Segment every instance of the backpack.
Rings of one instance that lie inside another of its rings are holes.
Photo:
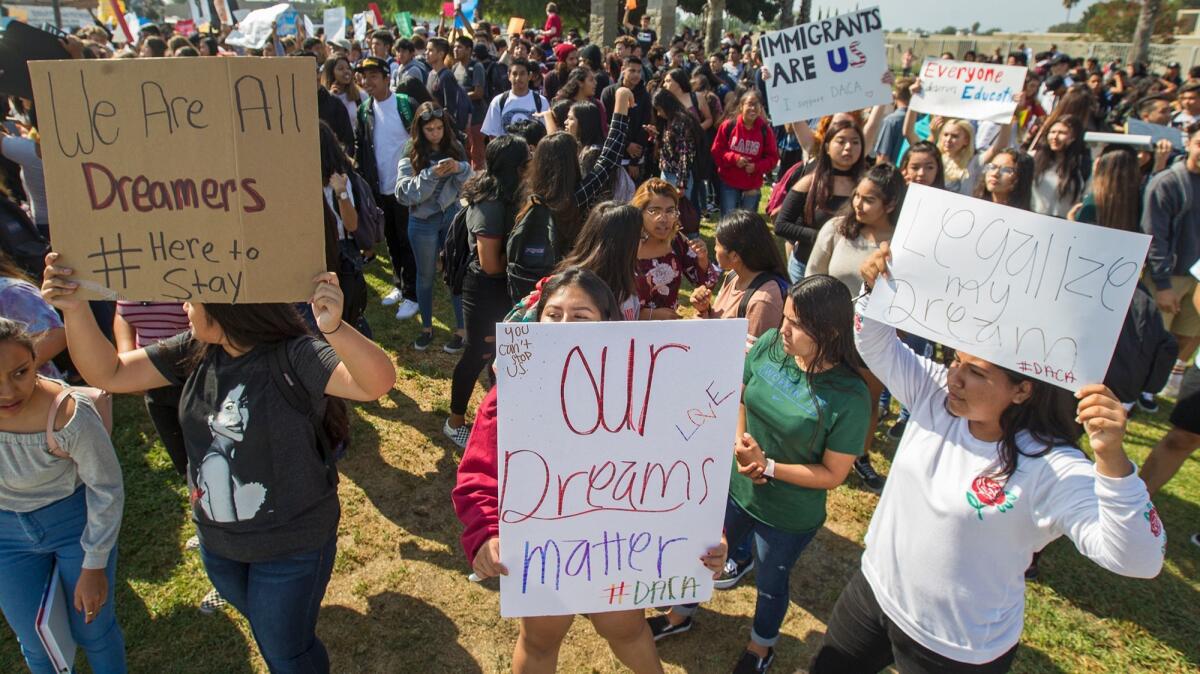
[[[805,162],[798,161],[784,173],[778,181],[773,185],[769,195],[766,211],[768,217],[773,218],[775,213],[781,207],[788,192],[805,173]]]
[[[356,245],[363,250],[370,250],[380,241],[384,239],[384,227],[385,221],[383,212],[376,203],[373,192],[357,171],[349,171],[350,187],[353,192],[358,220],[358,227],[352,234]]]
[[[508,294],[514,302],[530,293],[542,278],[551,274],[558,261],[555,226],[551,210],[536,195],[530,197],[530,203],[515,223],[506,241]]]
[[[506,91],[500,95],[498,111],[502,119],[505,106],[510,95],[511,91]],[[529,91],[532,95],[536,113],[542,112],[542,96],[535,91]],[[540,117],[534,116],[530,118],[540,124],[543,122]]]
[[[337,485],[339,478],[335,462],[344,456],[350,437],[348,409],[344,400],[326,394],[322,404],[314,407],[308,392],[293,368],[287,351],[289,342],[285,341],[272,348],[269,354],[269,367],[272,380],[279,393],[293,409],[307,417],[313,430],[314,450],[325,467],[330,485]]]
[[[507,76],[507,70],[503,64],[493,60],[488,62],[484,65],[485,73],[484,96],[485,100],[490,101],[499,95],[508,91],[512,87]]]
[[[467,214],[470,206],[459,209],[449,226],[444,244],[440,254],[441,265],[443,270],[443,279],[453,295],[462,295],[463,282],[473,255],[469,242],[469,232],[467,224]]]
[[[41,279],[45,264],[45,256],[50,250],[50,244],[41,234],[34,224],[20,207],[7,199],[0,199],[0,248],[34,279]]]
[[[739,303],[736,318],[745,318],[749,304],[754,294],[764,285],[768,282],[773,280],[779,286],[782,296],[786,299],[789,286],[788,281],[782,277],[771,272],[760,272],[751,282]]]
[[[411,100],[407,94],[395,92],[397,107],[402,123],[406,129],[411,128],[414,117],[414,107]],[[360,126],[366,124],[367,117],[370,113],[370,107],[373,103],[373,99],[368,98],[367,100],[361,103],[357,111],[358,121]]]

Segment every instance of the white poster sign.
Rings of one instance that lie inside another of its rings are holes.
[[[888,71],[884,36],[879,8],[875,7],[763,34],[758,43],[768,74],[766,87],[772,122],[778,125],[891,102],[891,86],[882,80]]]
[[[909,105],[914,111],[963,119],[984,120],[1005,124],[1012,119],[1017,104],[1015,96],[1022,91],[1027,71],[1027,67],[955,61],[926,57],[919,72],[921,92],[913,97]]]
[[[346,27],[346,11],[344,7],[332,7],[323,11],[323,22],[324,36],[327,43],[337,40],[345,39]]]
[[[280,16],[291,9],[291,5],[287,3],[279,3],[271,7],[252,11],[239,21],[237,27],[224,41],[228,44],[249,49],[261,49],[270,41],[272,32]]]
[[[501,578],[501,616],[511,617],[601,612],[704,601],[712,596],[712,576],[699,559],[720,541],[732,464],[747,328],[745,319],[727,320],[498,325],[497,337],[500,557],[510,573]]]
[[[366,44],[368,29],[368,12],[362,12],[353,15],[352,19],[354,34],[354,41],[360,44]]]
[[[197,27],[207,23],[210,24],[212,23],[209,6],[207,0],[188,0],[188,4],[191,16]]]
[[[1019,372],[1073,391],[1104,379],[1150,243],[1151,236],[1053,218],[917,184],[910,185],[892,241],[891,277],[877,282],[868,305],[867,316]]]

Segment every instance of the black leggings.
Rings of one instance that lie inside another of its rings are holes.
[[[839,596],[830,618],[825,636],[809,667],[810,674],[853,672],[857,673],[878,672],[894,663],[899,671],[905,674],[945,673],[956,674],[1000,674],[1010,671],[1019,643],[991,662],[977,665],[955,661],[938,654],[919,644],[901,630],[881,609],[870,586],[860,570],[856,571]]]
[[[465,327],[465,347],[453,372],[450,409],[452,414],[462,415],[466,413],[470,398],[480,374],[493,361],[495,349],[494,343],[496,324],[503,320],[512,307],[505,278],[490,278],[469,269],[463,280],[462,303]],[[493,338],[489,343],[486,338]]]
[[[148,414],[178,474],[186,478],[187,458],[182,428],[179,419],[179,401],[183,387],[175,386],[167,386],[147,391],[144,397]]]
[[[376,194],[375,198],[378,206],[384,213],[384,234],[393,267],[393,282],[396,288],[400,289],[404,298],[416,302],[416,268],[414,255],[407,234],[409,216],[407,207],[399,203],[395,196]]]

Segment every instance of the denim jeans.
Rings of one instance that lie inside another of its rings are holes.
[[[794,255],[789,255],[787,262],[789,279],[793,285],[803,279],[805,274],[806,264],[802,262]]]
[[[752,642],[770,648],[778,642],[780,629],[789,605],[789,574],[800,555],[816,534],[817,530],[798,534],[786,532],[756,520],[730,498],[725,513],[724,530],[730,551],[744,550],[743,542],[752,541],[756,561],[756,577],[757,600],[751,636]],[[672,609],[683,616],[695,613],[696,603]]]
[[[247,618],[262,656],[273,674],[305,674],[326,673],[330,671],[329,655],[315,631],[319,611],[331,574],[336,553],[336,534],[320,548],[307,552],[262,562],[244,563],[214,555],[201,546],[200,556],[214,588]]]
[[[457,204],[443,212],[427,219],[417,217],[410,212],[408,224],[408,239],[412,249],[416,267],[416,294],[423,328],[432,329],[434,283],[437,281],[439,255],[444,245],[448,229],[458,210]],[[461,329],[464,324],[460,295],[454,295],[452,301],[457,329]]]
[[[28,513],[18,513],[0,510],[0,609],[19,640],[23,656],[31,672],[39,674],[55,672],[37,634],[35,624],[44,589],[56,560],[68,608],[71,631],[77,643],[85,652],[90,666],[96,674],[120,674],[127,671],[123,633],[116,621],[114,602],[117,549],[111,550],[106,569],[109,594],[92,622],[87,625],[84,614],[74,609],[74,591],[81,574],[84,553],[80,541],[87,518],[85,489],[81,487],[71,496]]]
[[[727,185],[721,185],[719,208],[722,218],[735,210],[746,210],[753,213],[758,211],[761,195],[761,190],[742,191]]]

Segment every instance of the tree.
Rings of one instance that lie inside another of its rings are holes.
[[[955,35],[958,31],[957,27],[951,26],[946,26],[939,30],[936,34],[941,35]]]
[[[1161,7],[1161,0],[1142,0],[1141,6],[1128,58],[1133,62],[1148,62],[1150,41]]]
[[[1079,3],[1079,0],[1062,0],[1062,4],[1066,11],[1066,17],[1065,22],[1070,24],[1070,18],[1072,9]]]
[[[812,4],[812,0],[801,0],[797,19],[800,24],[808,23],[812,21],[811,14]]]
[[[706,53],[713,53],[719,49],[721,41],[726,9],[726,0],[710,0],[706,3],[707,21],[704,32],[705,38],[704,43]]]
[[[1132,40],[1142,7],[1142,2],[1135,0],[1106,0],[1089,6],[1079,18],[1079,30],[1070,32],[1088,33],[1103,41],[1114,42],[1128,42]],[[1166,11],[1159,11],[1152,35],[1156,41],[1171,42],[1176,27],[1175,14],[1176,2],[1167,2]]]
[[[981,24],[978,20],[971,25],[970,34],[974,35],[978,34]]]

